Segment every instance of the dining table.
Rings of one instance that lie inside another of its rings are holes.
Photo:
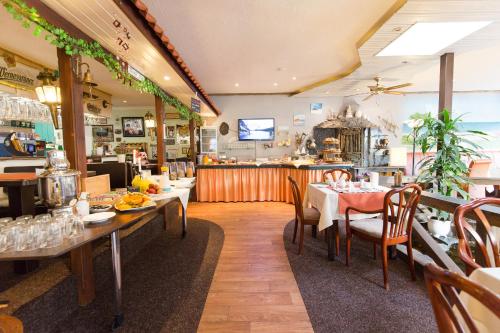
[[[106,236],[110,236],[111,252],[115,298],[115,313],[112,324],[113,330],[123,325],[124,317],[122,310],[122,268],[120,246],[120,231],[128,229],[142,221],[150,222],[155,214],[163,215],[166,231],[168,220],[171,216],[169,210],[176,206],[177,197],[173,196],[170,198],[162,198],[156,201],[156,205],[140,210],[134,210],[126,212],[121,212],[117,211],[115,216],[107,220],[103,223],[95,224],[88,224],[80,236],[72,238],[65,238],[61,244],[50,248],[39,248],[34,250],[24,251],[18,251],[10,250],[0,253],[0,261],[29,260],[43,260],[61,256],[69,252],[86,244]],[[185,235],[186,230],[183,224],[183,238]],[[178,216],[177,213],[173,216]]]
[[[466,308],[471,316],[479,331],[480,332],[497,332],[500,327],[500,319],[481,303],[476,299],[472,297],[468,294],[462,291],[459,296],[463,304]],[[486,268],[479,268],[474,270],[469,277],[469,279],[489,289],[498,295],[500,294],[500,267],[488,267]]]
[[[334,228],[338,228],[338,220],[345,220],[345,209],[350,206],[361,208],[364,210],[382,210],[385,194],[391,189],[383,186],[373,185],[366,185],[361,188],[359,184],[353,184],[353,186],[335,187],[326,183],[310,183],[307,187],[303,200],[303,207],[315,207],[320,213],[320,219],[318,225],[319,232],[323,230],[327,231],[328,259],[332,262],[335,258],[335,248],[337,247]],[[375,217],[379,214],[367,214],[357,213],[353,211],[350,214],[350,220],[362,219]]]

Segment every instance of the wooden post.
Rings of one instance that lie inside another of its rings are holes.
[[[195,136],[196,124],[194,119],[190,119],[189,122],[190,141],[191,161],[195,163],[196,163],[196,158],[197,154],[196,149],[196,138]]]
[[[64,148],[68,159],[72,168],[81,172],[81,179],[86,178],[87,174],[86,163],[85,138],[83,100],[83,89],[72,69],[72,58],[66,54],[64,50],[58,48],[57,51],[60,79],[62,120]],[[72,271],[76,278],[80,305],[85,305],[91,302],[95,297],[95,284],[93,272],[92,245],[89,243],[81,247],[71,251],[71,265]]]
[[[451,115],[452,109],[453,83],[454,59],[454,53],[444,53],[440,58],[440,73],[439,96],[439,103],[438,116],[440,120],[442,117],[442,113],[443,109],[447,109]]]
[[[157,138],[157,151],[158,169],[158,173],[161,174],[161,168],[165,161],[165,130],[164,132],[165,113],[164,104],[161,98],[155,95],[155,112],[156,116]]]

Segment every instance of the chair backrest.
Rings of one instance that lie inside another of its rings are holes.
[[[323,173],[323,181],[327,181],[329,177],[335,182],[342,177],[344,177],[346,181],[350,181],[352,177],[351,173],[344,169],[330,169],[332,170],[328,170]]]
[[[111,191],[110,182],[110,178],[109,174],[103,174],[105,175],[100,175],[92,177],[82,178],[82,191],[87,192],[94,195],[98,195],[107,193]]]
[[[296,181],[290,176],[288,176],[288,180],[290,181],[294,200],[295,209],[296,217],[301,221],[305,220],[304,219],[302,203],[302,198],[300,192],[300,190]]]
[[[424,274],[427,288],[438,326],[439,332],[443,333],[462,332],[479,332],[479,331],[469,312],[459,296],[457,289],[469,295],[480,303],[498,317],[500,317],[500,298],[494,292],[471,280],[456,273],[449,271],[443,269],[434,264],[429,264],[425,266]],[[464,325],[469,329],[464,329]]]
[[[384,198],[384,206],[383,221],[384,221],[382,237],[393,238],[397,238],[403,236],[411,237],[411,233],[414,215],[418,204],[419,203],[422,190],[418,184],[408,184],[403,187],[394,189],[388,192],[387,193]]]
[[[110,176],[110,185],[112,189],[119,188],[125,188],[129,182],[127,180],[128,172],[126,163],[121,163],[114,161],[110,162],[100,163],[91,163],[87,164],[87,170],[95,171],[97,176],[107,174]]]
[[[495,237],[494,232],[486,217],[482,211],[480,206],[487,205],[496,205],[500,206],[500,198],[481,198],[473,201],[469,203],[458,206],[454,213],[454,223],[456,228],[459,241],[458,248],[458,253],[460,258],[466,265],[468,275],[475,269],[481,267],[500,267],[500,258],[498,241]],[[477,218],[477,226],[481,225],[485,235],[484,240],[479,234],[466,220],[465,216],[473,212]],[[470,246],[469,240],[469,234],[475,240],[477,247],[476,254],[480,253],[482,257],[476,257]],[[478,259],[483,260],[483,265],[478,264]]]

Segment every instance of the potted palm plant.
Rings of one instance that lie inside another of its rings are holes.
[[[448,196],[460,196],[467,199],[469,195],[464,189],[464,185],[469,184],[467,160],[483,157],[479,151],[481,147],[469,138],[479,136],[485,138],[486,134],[480,131],[462,131],[458,125],[462,120],[462,116],[452,118],[448,109],[443,109],[441,120],[430,114],[420,115],[419,128],[415,130],[415,143],[420,146],[424,157],[419,163],[419,173],[417,182],[426,184],[429,191]],[[428,226],[430,232],[437,236],[446,236],[450,230],[451,219],[449,213],[435,209]],[[439,146],[435,154],[427,154]]]

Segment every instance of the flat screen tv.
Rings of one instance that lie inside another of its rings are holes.
[[[238,135],[240,141],[270,141],[274,140],[275,136],[275,122],[274,118],[260,118],[258,119],[238,119]]]

